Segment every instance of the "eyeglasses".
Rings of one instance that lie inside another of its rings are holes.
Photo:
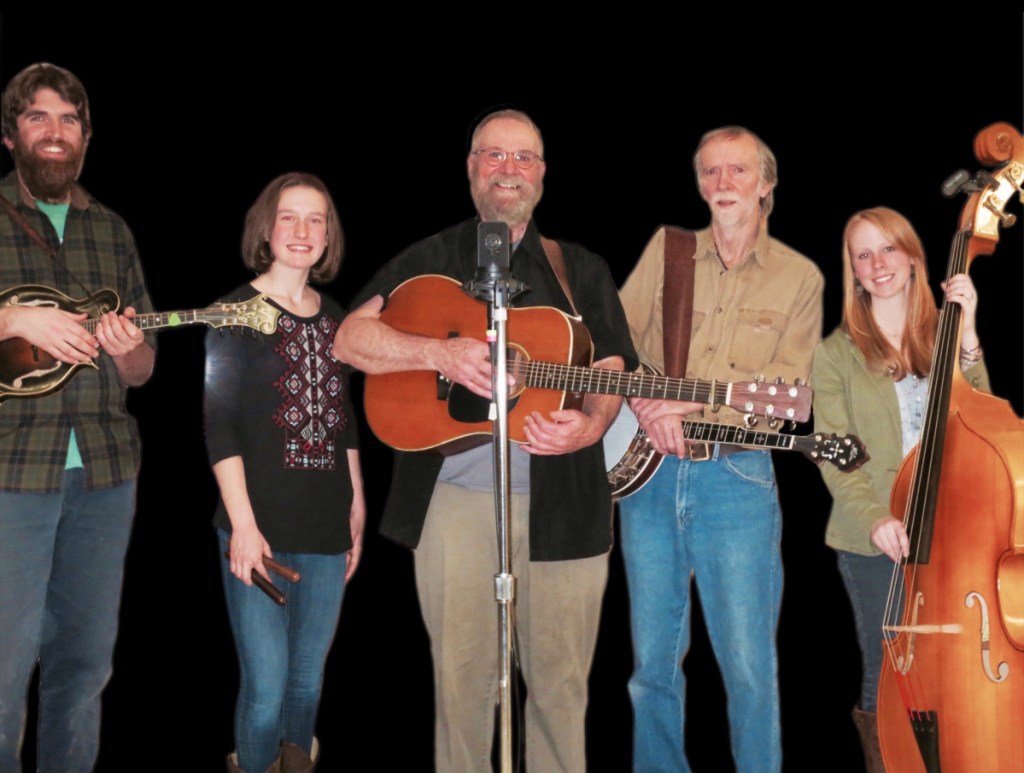
[[[543,158],[539,155],[529,151],[523,150],[511,152],[495,147],[480,149],[472,151],[471,155],[481,155],[486,163],[493,167],[503,165],[510,156],[515,164],[519,169],[527,169],[533,166],[535,162],[543,161]]]

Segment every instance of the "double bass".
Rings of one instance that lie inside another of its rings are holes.
[[[879,742],[887,771],[1024,771],[1024,424],[1005,401],[974,391],[959,371],[960,309],[946,300],[940,314],[921,441],[901,465],[891,498],[892,513],[903,513],[910,542],[910,556],[896,567],[883,629],[884,660],[878,695]],[[975,139],[975,155],[985,166],[1003,165],[997,170],[959,181],[969,196],[952,245],[947,277],[967,271],[974,257],[993,253],[1001,226],[1012,226],[1015,219],[1004,207],[1024,186],[1024,139],[1016,128],[1002,123],[986,127]]]

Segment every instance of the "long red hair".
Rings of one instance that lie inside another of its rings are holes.
[[[895,381],[901,381],[909,372],[921,378],[928,374],[931,365],[938,316],[934,298],[929,287],[923,246],[919,237],[907,219],[899,213],[886,207],[876,207],[855,212],[847,222],[843,235],[844,301],[842,327],[861,351],[869,367],[889,372]],[[907,315],[900,350],[896,349],[886,338],[878,327],[871,311],[872,296],[859,285],[854,275],[849,247],[849,237],[853,226],[863,221],[873,224],[895,246],[911,258],[912,265]]]

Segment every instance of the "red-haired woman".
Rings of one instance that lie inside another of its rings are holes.
[[[922,243],[910,223],[900,214],[883,206],[856,212],[847,223],[843,240],[844,300],[842,324],[817,347],[813,368],[815,431],[857,434],[866,445],[870,458],[860,470],[845,474],[826,464],[821,473],[834,499],[825,542],[836,550],[838,566],[853,609],[863,666],[860,706],[853,711],[870,770],[883,770],[877,757],[876,696],[882,658],[882,628],[886,599],[895,561],[908,554],[908,538],[902,522],[889,512],[889,499],[900,462],[919,440],[923,422],[938,315],[928,279]],[[944,284],[945,297],[963,308],[963,333],[959,364],[973,387],[988,391],[988,382],[975,325],[977,294],[969,277],[960,273]]]

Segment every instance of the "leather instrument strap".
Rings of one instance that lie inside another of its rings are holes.
[[[577,318],[581,318],[574,301],[569,285],[566,266],[562,249],[558,242],[542,236],[540,240],[544,252],[560,284],[574,314]]]
[[[665,225],[663,304],[663,338],[665,375],[684,379],[691,338],[695,269],[696,237],[693,231]]]
[[[56,259],[57,254],[45,239],[25,218],[16,208],[11,202],[4,197],[0,195],[0,207],[8,214],[12,221],[22,228],[31,239],[38,244],[52,260]]]

